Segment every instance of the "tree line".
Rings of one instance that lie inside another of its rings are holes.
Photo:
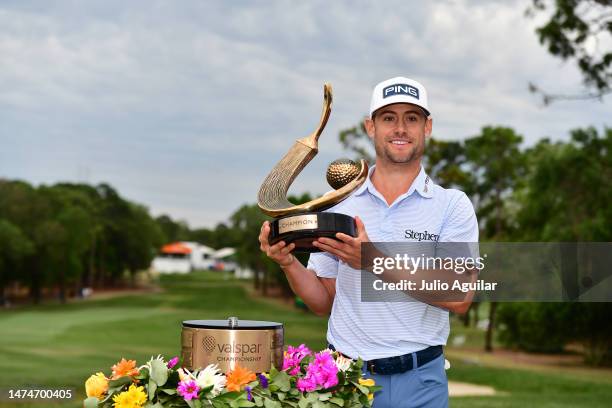
[[[23,298],[23,291],[32,303],[40,303],[44,297],[54,297],[65,303],[69,297],[79,295],[84,287],[107,288],[133,284],[136,272],[147,269],[163,244],[176,241],[194,241],[215,248],[234,247],[238,250],[237,259],[240,264],[255,270],[255,286],[265,294],[270,285],[280,286],[289,294],[288,285],[275,266],[260,253],[257,240],[261,224],[266,218],[255,205],[246,205],[236,210],[227,223],[220,223],[214,228],[191,229],[186,222],[174,220],[168,215],[153,217],[145,206],[125,199],[111,186],[105,183],[94,186],[86,184],[60,183],[50,186],[43,185],[36,187],[24,181],[0,179],[0,306],[9,303],[9,293]],[[306,195],[291,198],[296,201],[308,201],[310,197]]]
[[[148,268],[157,248],[165,241],[163,231],[144,206],[124,200],[108,183],[95,186],[84,184],[59,183],[52,186],[35,187],[23,181],[0,180],[0,275],[0,302],[5,303],[7,286],[27,288],[28,295],[34,303],[40,302],[46,291],[53,290],[62,302],[85,287],[115,285],[125,277],[132,279],[137,271]]]

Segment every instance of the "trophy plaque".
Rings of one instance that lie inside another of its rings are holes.
[[[275,219],[270,224],[269,243],[274,244],[282,240],[288,245],[294,243],[296,252],[316,252],[320,250],[312,245],[312,241],[320,237],[335,238],[336,233],[340,232],[352,236],[357,236],[354,218],[344,214],[323,211],[345,199],[366,180],[368,173],[367,163],[363,160],[357,163],[347,159],[340,159],[331,163],[327,171],[327,179],[333,190],[316,199],[297,205],[287,200],[287,192],[297,176],[318,152],[318,140],[331,114],[332,94],[331,85],[326,83],[324,87],[324,101],[322,115],[317,129],[308,136],[297,140],[291,148],[266,177],[259,191],[258,202],[261,211]]]
[[[263,321],[239,320],[235,317],[230,317],[226,320],[193,320],[183,321],[181,359],[185,367],[191,370],[205,367],[210,364],[217,364],[222,371],[226,372],[235,368],[236,364],[258,373],[269,372],[272,366],[281,369],[283,361],[284,332],[282,323]]]

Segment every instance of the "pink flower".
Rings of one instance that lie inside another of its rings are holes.
[[[298,379],[297,384],[298,389],[303,392],[308,392],[313,391],[319,386],[325,389],[330,388],[338,384],[338,369],[331,353],[325,351],[316,354],[314,360],[308,365],[306,374],[303,379]]]
[[[174,368],[177,364],[179,360],[179,358],[177,357],[173,357],[167,364],[167,368],[170,369]]]
[[[286,370],[290,369],[289,374],[294,376],[300,373],[300,363],[304,357],[312,354],[311,350],[307,348],[303,343],[297,348],[290,346],[289,345],[287,350],[284,354],[284,358],[282,370]]]
[[[317,387],[316,382],[315,384],[314,378],[299,378],[297,382],[297,387],[300,391],[305,392],[309,392],[314,391]]]
[[[194,380],[183,381],[179,382],[179,386],[177,387],[177,391],[179,395],[180,395],[187,401],[198,398],[199,388]]]

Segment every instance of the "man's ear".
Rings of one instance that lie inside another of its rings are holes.
[[[425,136],[426,138],[431,137],[433,125],[433,119],[430,117],[428,117],[426,121],[425,128]]]
[[[366,117],[364,121],[364,125],[366,132],[370,139],[373,139],[374,137],[374,120]]]

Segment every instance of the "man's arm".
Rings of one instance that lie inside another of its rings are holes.
[[[268,239],[270,228],[268,221],[263,223],[259,238],[261,250],[266,253],[269,258],[278,263],[285,274],[294,293],[300,297],[309,308],[317,315],[326,315],[330,313],[335,295],[336,278],[328,278],[318,277],[313,270],[305,268],[295,257],[291,252],[295,247],[294,243],[287,246],[283,240],[275,245],[270,245]]]

